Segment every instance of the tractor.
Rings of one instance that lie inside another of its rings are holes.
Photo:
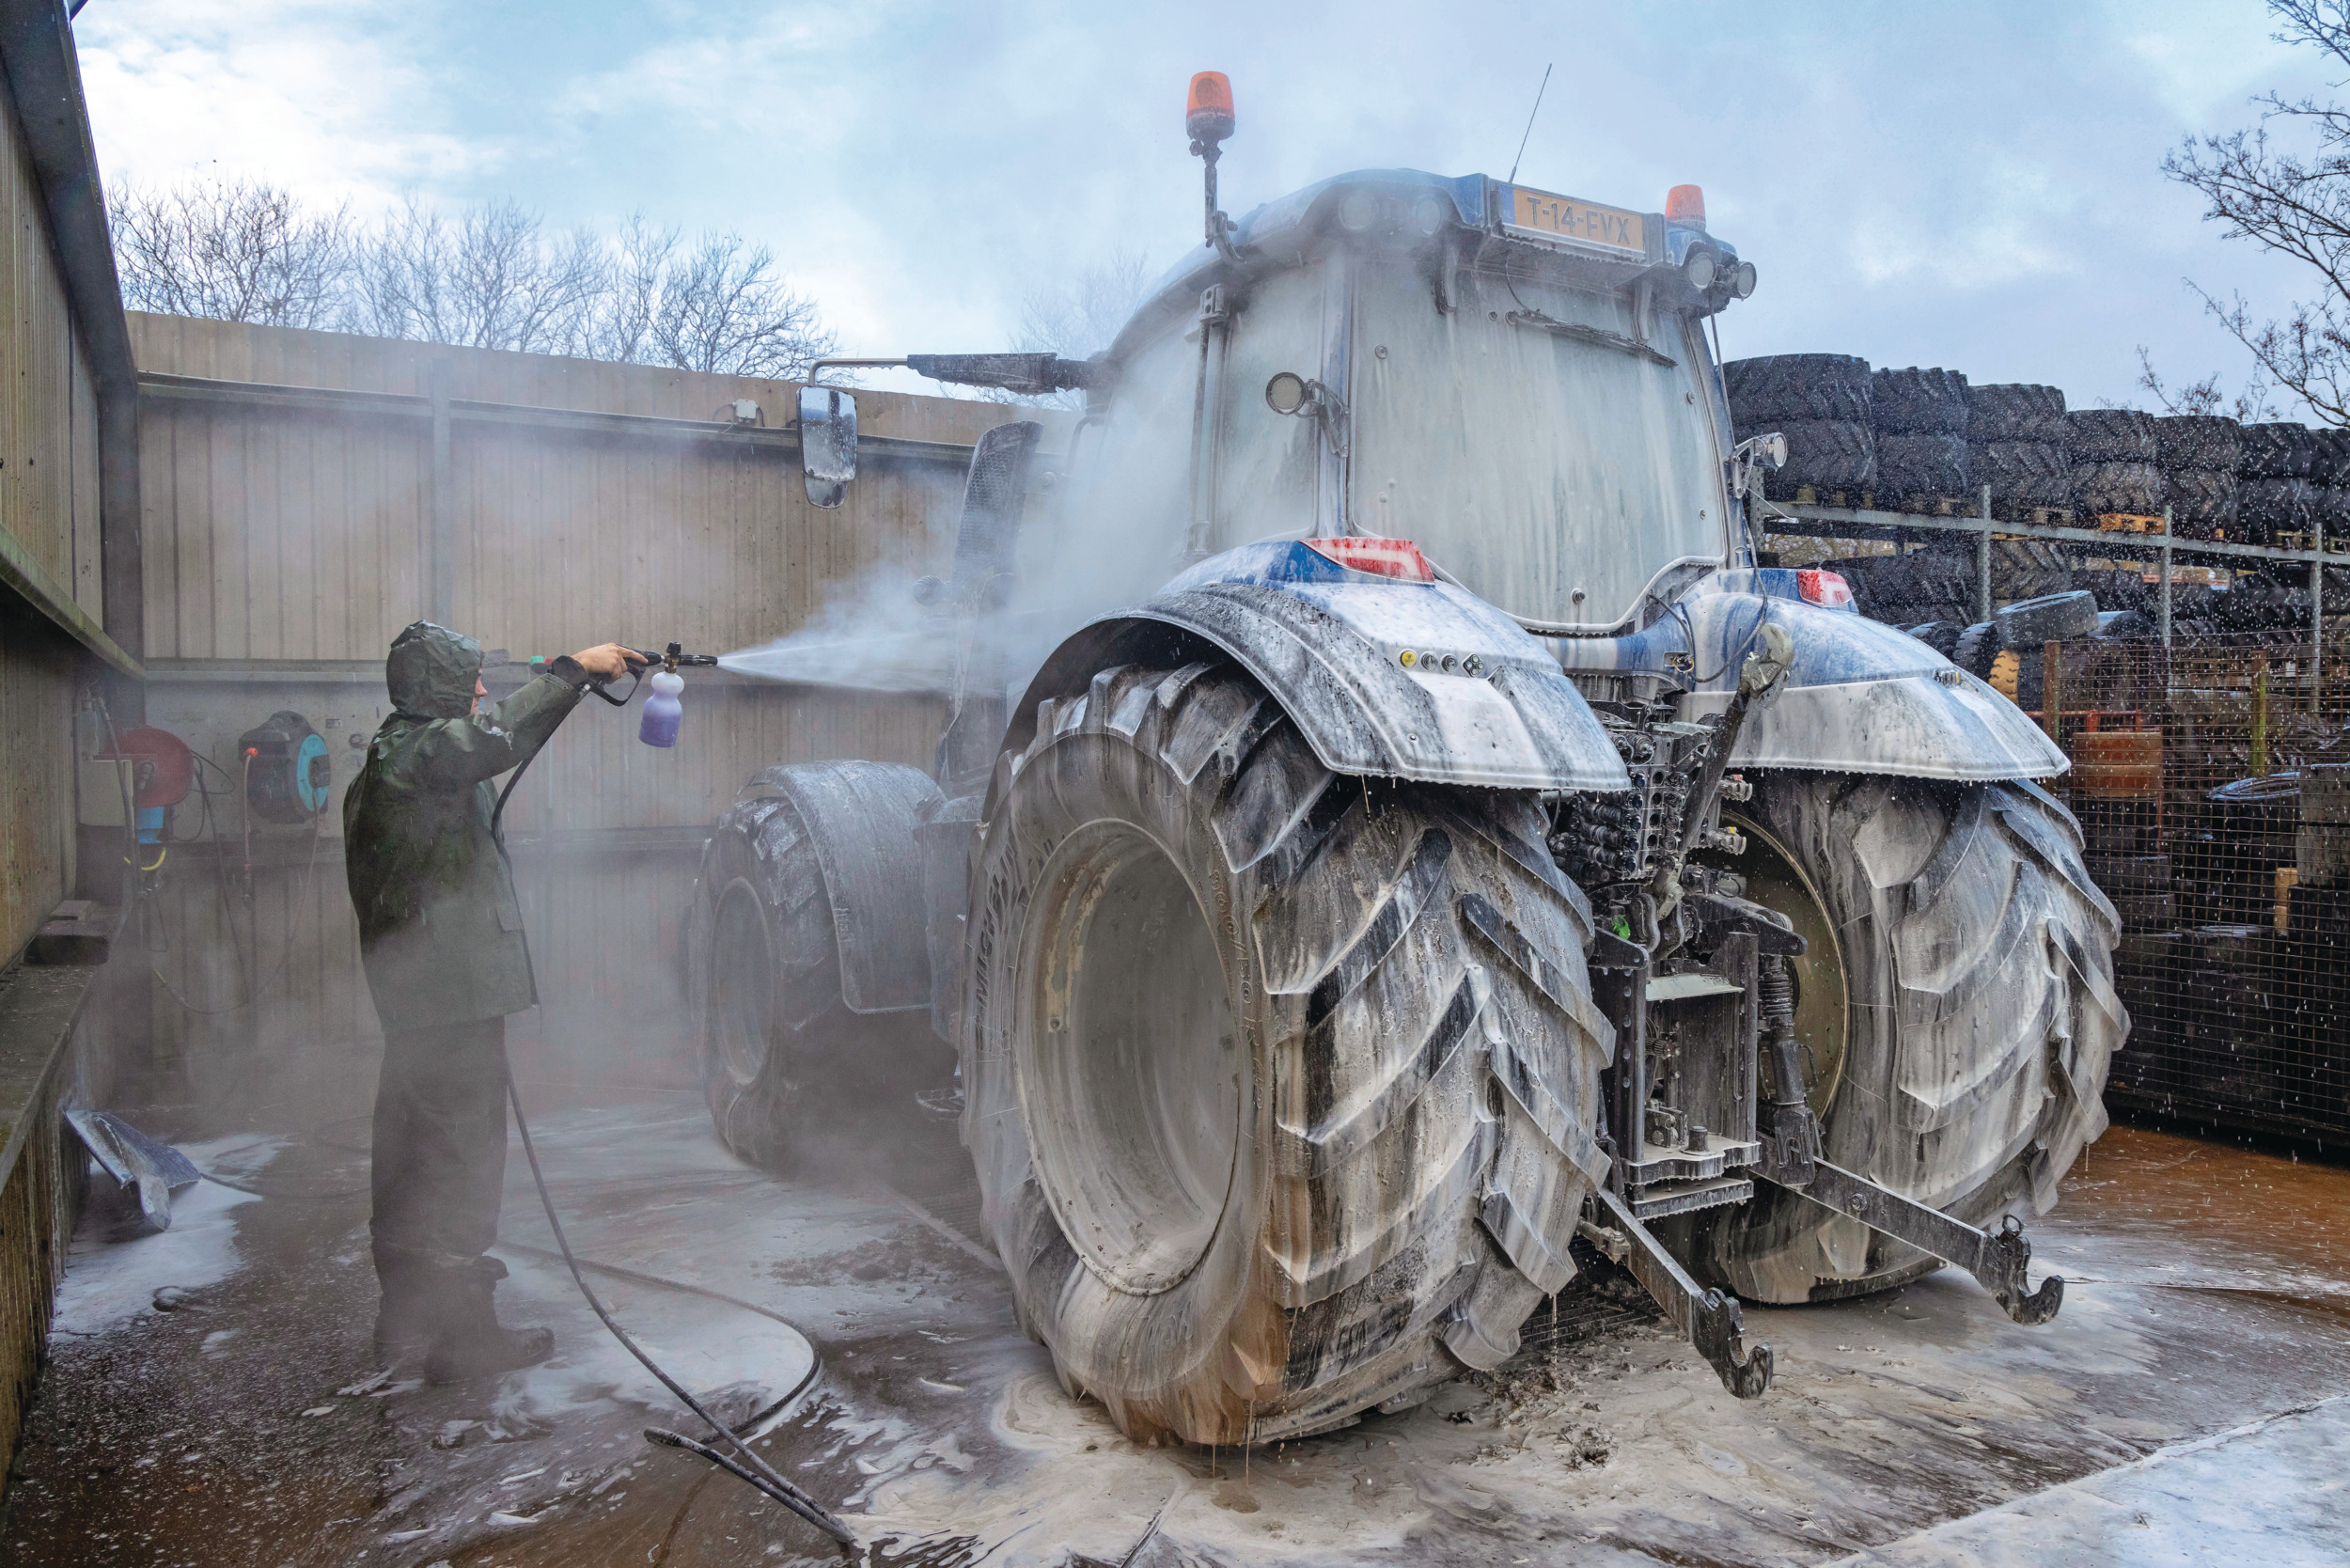
[[[1956,1263],[2019,1324],[2053,1316],[2063,1282],[2028,1283],[2024,1226],[2103,1125],[2102,1082],[2129,1026],[2111,981],[2116,914],[2086,872],[2078,824],[2042,786],[2067,760],[2023,711],[1919,640],[1857,616],[1841,577],[1764,563],[1755,480],[1785,446],[1732,431],[1706,327],[1758,282],[1684,185],[1657,212],[1610,207],[1488,177],[1369,169],[1323,180],[1231,221],[1216,203],[1215,161],[1234,124],[1225,82],[1196,79],[1186,126],[1207,170],[1205,236],[1100,354],[909,355],[935,379],[1026,394],[1082,392],[1085,411],[1049,453],[1039,420],[993,429],[971,457],[950,579],[922,588],[954,677],[932,770],[853,760],[767,768],[750,780],[708,842],[686,955],[715,1127],[745,1157],[784,1163],[845,1100],[887,1091],[908,1055],[953,1062],[964,1140],[1024,1329],[1135,1438],[1227,1445],[1289,1440],[1410,1405],[1466,1369],[1496,1369],[1594,1248],[1631,1271],[1734,1394],[1762,1395],[1773,1368],[1739,1309],[1878,1293]],[[855,476],[853,393],[808,386],[799,426],[810,498],[834,505]]]

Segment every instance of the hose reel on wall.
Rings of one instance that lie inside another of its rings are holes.
[[[325,809],[332,789],[332,766],[323,740],[301,714],[282,709],[238,738],[238,753],[244,768],[244,788],[248,809],[264,820],[285,823],[306,823]]]

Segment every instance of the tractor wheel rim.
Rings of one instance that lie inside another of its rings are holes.
[[[1039,880],[1039,902],[1026,929],[1016,1039],[1021,1093],[1036,1172],[1068,1240],[1101,1278],[1127,1294],[1152,1294],[1174,1288],[1197,1267],[1214,1241],[1233,1182],[1241,1133],[1244,1059],[1216,935],[1196,890],[1159,841],[1130,823],[1088,823],[1061,844]]]
[[[773,952],[765,914],[749,884],[738,879],[722,895],[715,921],[713,962],[713,1014],[720,1065],[740,1087],[749,1088],[764,1070],[768,1054],[773,989]]]

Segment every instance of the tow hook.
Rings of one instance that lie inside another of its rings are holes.
[[[1701,1289],[1615,1194],[1603,1186],[1594,1190],[1590,1201],[1605,1225],[1587,1219],[1579,1223],[1577,1231],[1613,1261],[1627,1268],[1681,1330],[1692,1347],[1714,1368],[1728,1391],[1741,1399],[1757,1398],[1768,1388],[1773,1376],[1774,1356],[1768,1345],[1746,1343],[1741,1304],[1717,1289]]]

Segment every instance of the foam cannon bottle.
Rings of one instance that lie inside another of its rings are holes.
[[[628,650],[650,668],[650,688],[640,721],[639,741],[649,745],[666,748],[676,745],[682,723],[682,712],[681,697],[684,682],[678,671],[683,666],[716,666],[719,658],[713,654],[685,653],[678,642],[670,642],[661,654],[635,649]],[[590,692],[614,707],[624,706],[636,690],[634,682],[625,693],[615,696],[600,682],[590,685]],[[644,681],[641,670],[636,680]]]
[[[639,741],[649,745],[666,748],[676,745],[683,712],[680,698],[684,683],[682,676],[663,667],[650,677],[650,693],[646,699],[640,721]]]

